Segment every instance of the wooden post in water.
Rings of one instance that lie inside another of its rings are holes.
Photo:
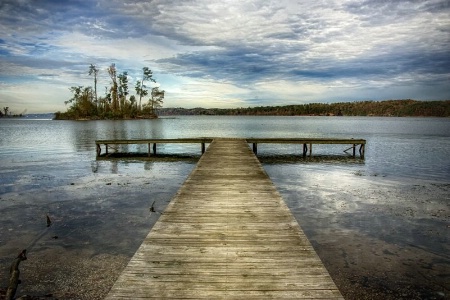
[[[306,143],[304,143],[303,146],[303,157],[306,157],[307,151],[308,151],[308,147]]]
[[[156,143],[153,143],[153,153],[155,157],[157,155],[156,148]]]
[[[365,146],[366,145],[362,144],[361,143],[359,151],[361,159],[362,158],[364,158],[365,152]]]
[[[108,154],[108,144],[105,144],[105,152],[107,156]]]
[[[355,159],[356,149],[356,144],[353,144],[353,156]]]

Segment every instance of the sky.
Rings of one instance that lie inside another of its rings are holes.
[[[100,97],[111,84],[106,68],[114,63],[119,73],[127,71],[132,93],[136,82],[142,75],[142,67],[150,67],[159,87],[166,92],[163,107],[215,107],[224,108],[300,104],[316,102],[328,103],[353,101],[399,99],[434,100],[450,100],[450,0],[247,0],[161,0],[139,1],[117,0],[0,0],[0,109],[7,105],[13,113],[40,113],[66,110],[65,101],[71,98],[70,86],[94,86],[93,77],[88,74],[90,64],[96,65],[99,70],[98,92]]]

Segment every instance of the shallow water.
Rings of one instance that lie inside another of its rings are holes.
[[[444,299],[443,295],[448,295],[450,258],[449,254],[449,222],[450,184],[420,181],[411,179],[406,182],[366,173],[355,165],[353,169],[339,168],[329,171],[313,166],[304,169],[297,165],[266,165],[265,168],[318,253],[335,281],[347,299]]]
[[[265,168],[347,299],[426,299],[442,299],[449,295],[450,241],[450,198],[450,120],[435,118],[242,117],[191,116],[153,120],[117,121],[0,120],[0,209],[2,213],[0,226],[0,287],[6,286],[9,264],[23,248],[27,248],[29,259],[21,264],[22,281],[18,295],[28,294],[41,295],[50,293],[61,299],[101,299],[158,218],[158,213],[150,213],[149,208],[154,200],[157,212],[162,212],[193,168],[200,153],[200,145],[162,145],[157,152],[191,156],[195,159],[177,160],[160,158],[148,160],[96,160],[94,140],[99,139],[206,137],[314,137],[363,138],[367,140],[365,160],[346,157],[341,146],[313,146],[313,158],[302,159],[298,146],[258,145],[258,154]],[[51,227],[46,227],[46,214],[54,221]],[[96,290],[87,287],[93,279],[98,283]],[[130,151],[147,151],[131,147]]]

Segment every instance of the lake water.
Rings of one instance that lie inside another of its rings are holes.
[[[64,121],[17,119],[0,119],[0,289],[7,285],[9,265],[21,249],[28,249],[28,260],[20,264],[22,283],[17,294],[43,295],[51,293],[60,299],[101,299],[105,294],[158,218],[158,213],[150,214],[148,208],[154,200],[157,211],[162,212],[194,167],[200,153],[200,145],[161,145],[158,150],[162,157],[143,160],[133,159],[95,160],[95,139],[177,138],[192,137],[303,137],[361,138],[367,140],[365,159],[353,158],[342,152],[347,146],[313,145],[313,158],[301,158],[301,145],[258,145],[258,154],[266,170],[310,240],[346,299],[444,299],[450,295],[450,207],[450,119],[442,118],[310,117],[180,116],[153,120],[107,121]],[[52,226],[46,228],[46,214],[52,218]],[[146,147],[133,148],[127,150],[146,152]],[[174,152],[180,157],[163,157]],[[97,284],[94,289],[91,284],[94,279]]]

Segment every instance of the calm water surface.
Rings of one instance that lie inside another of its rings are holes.
[[[63,121],[16,119],[0,119],[0,209],[4,217],[0,221],[0,265],[3,269],[0,286],[4,286],[10,261],[20,249],[27,248],[45,258],[46,252],[56,248],[66,251],[88,251],[91,257],[102,253],[131,256],[156,220],[157,214],[149,215],[148,207],[154,200],[159,211],[163,210],[195,165],[195,160],[96,160],[94,140],[99,139],[173,138],[194,137],[306,137],[362,138],[367,140],[365,160],[349,158],[343,151],[344,146],[314,145],[312,158],[302,159],[300,146],[289,145],[259,145],[258,153],[266,170],[316,249],[343,293],[350,299],[358,299],[362,294],[354,294],[352,290],[360,290],[367,299],[395,297],[440,299],[449,295],[450,237],[449,187],[450,183],[450,119],[438,118],[300,117],[252,117],[186,116],[153,120],[111,121]],[[200,145],[160,145],[159,153],[174,153],[199,157]],[[42,279],[36,275],[22,285],[22,293],[37,293],[59,288],[54,285],[35,288]],[[49,229],[41,229],[46,213],[54,217],[54,226]],[[145,147],[137,148],[127,150],[146,152]],[[38,270],[30,267],[29,272],[39,274]],[[50,236],[60,237],[51,241]]]
[[[437,118],[382,118],[344,117],[340,118],[320,117],[208,117],[190,116],[170,119],[118,121],[70,121],[30,120],[16,119],[12,120],[0,119],[0,129],[1,133],[0,146],[1,164],[3,172],[18,168],[25,168],[42,165],[62,165],[74,163],[71,168],[83,168],[82,162],[91,163],[94,159],[94,140],[99,139],[177,138],[184,137],[321,137],[344,138],[364,138],[368,142],[364,169],[368,171],[401,177],[412,177],[422,179],[448,180],[450,174],[449,155],[450,120]],[[295,147],[260,147],[261,155],[266,150],[270,153],[296,153]],[[333,147],[316,145],[314,150],[315,154],[341,154],[340,147],[337,152]],[[176,145],[169,145],[166,152],[189,151],[195,152],[196,148]]]

